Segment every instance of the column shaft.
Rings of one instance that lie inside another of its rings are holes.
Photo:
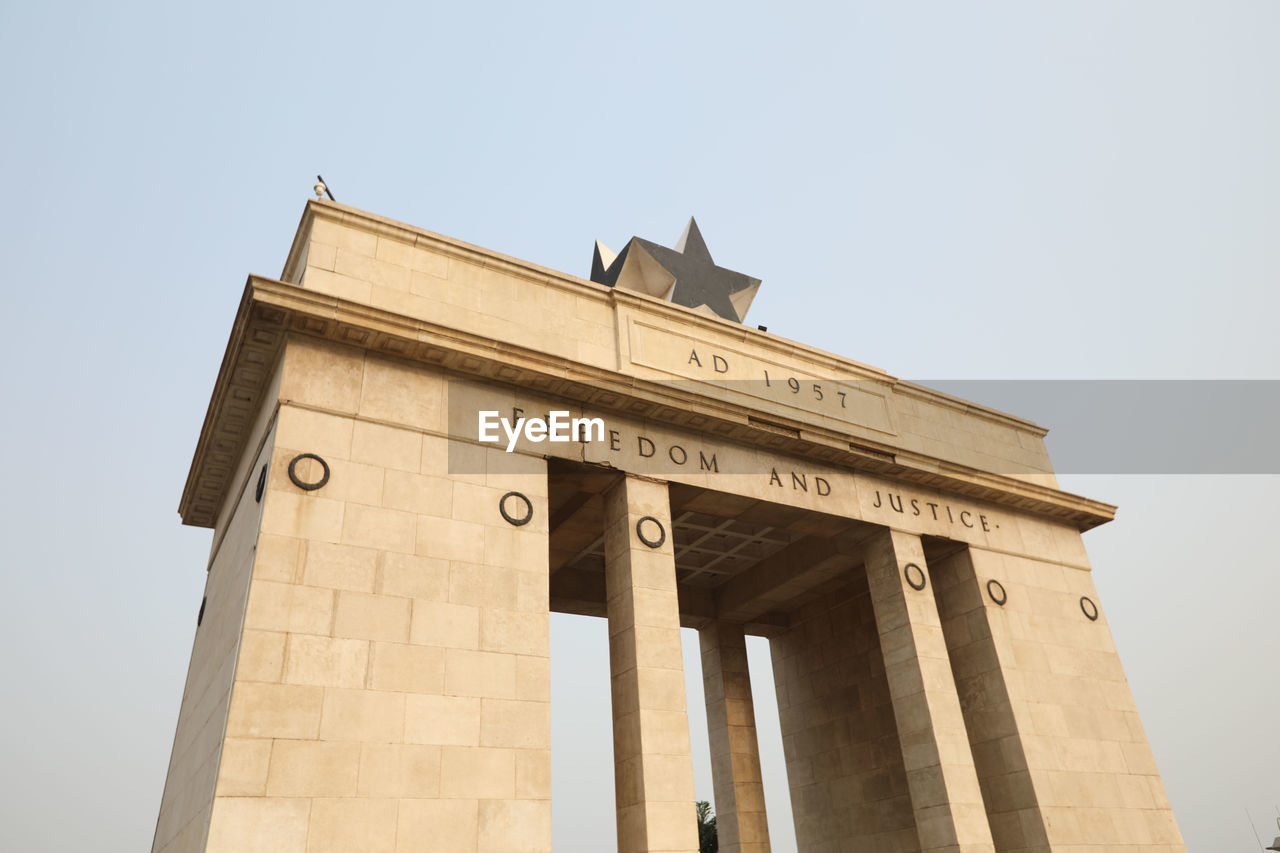
[[[770,848],[744,632],[741,625],[716,621],[699,631],[711,760],[716,803],[716,822],[721,853],[769,853]]]
[[[667,485],[627,477],[609,490],[605,497],[606,594],[609,624],[618,838],[618,853],[648,853],[654,851],[697,853],[698,841],[680,631],[680,622]],[[660,527],[663,542],[655,548],[642,542],[636,525],[648,516],[641,529],[650,542],[657,540]]]
[[[966,853],[986,853],[994,848],[945,642],[920,539],[916,536],[887,529],[867,544],[866,569],[918,834],[922,851],[962,851]],[[918,566],[909,573],[918,586],[923,578],[925,588],[917,590],[908,583],[907,565]]]

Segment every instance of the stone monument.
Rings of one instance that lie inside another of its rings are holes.
[[[153,846],[154,853],[544,851],[551,850],[549,612],[595,615],[608,620],[619,851],[698,850],[680,627],[699,630],[721,850],[768,851],[769,842],[744,637],[766,636],[770,643],[797,840],[802,851],[1185,851],[1112,640],[1080,533],[1112,519],[1114,507],[1058,490],[1038,425],[900,380],[883,371],[742,325],[759,280],[716,266],[694,222],[674,250],[635,237],[617,257],[599,244],[588,281],[325,200],[308,203],[280,279],[248,278],[180,503],[182,522],[214,530],[206,585]]]

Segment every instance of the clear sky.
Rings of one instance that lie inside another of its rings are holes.
[[[671,245],[694,213],[717,262],[764,280],[748,322],[911,379],[1279,379],[1280,257],[1280,4],[1162,2],[779,4],[522,4],[0,3],[0,239],[6,320],[0,363],[0,644],[7,658],[0,684],[0,850],[134,852],[150,845],[201,596],[210,532],[180,527],[175,510],[246,274],[278,275],[316,172],[324,174],[339,201],[585,277],[596,237],[617,249],[634,234]],[[1280,787],[1277,525],[1280,485],[1275,474],[1190,474],[1063,471],[1062,487],[1121,505],[1118,521],[1085,535],[1102,601],[1183,833],[1194,851],[1256,850],[1246,807],[1269,843]],[[553,622],[554,827],[557,851],[613,849],[605,638],[600,622],[561,616]],[[1087,407],[1050,435],[1050,451],[1073,442],[1072,428],[1103,422],[1132,447],[1161,438],[1168,424],[1139,406],[1123,415]],[[776,852],[792,849],[770,697],[758,699]],[[699,794],[711,798],[700,695],[690,691]],[[1187,393],[1187,409],[1211,412],[1229,445],[1241,413]],[[1278,426],[1249,418],[1248,428],[1267,441]]]

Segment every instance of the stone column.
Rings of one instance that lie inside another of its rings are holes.
[[[627,476],[605,494],[605,538],[607,611],[609,623],[618,843],[618,853],[645,853],[652,851],[696,853],[698,846],[695,802],[681,649],[680,622],[667,485]]]
[[[723,853],[769,853],[770,848],[744,632],[741,625],[717,621],[700,630],[700,640],[711,759],[714,783],[719,850]]]
[[[866,570],[921,850],[976,853],[995,850],[960,706],[959,699],[919,536],[886,529],[867,544]]]

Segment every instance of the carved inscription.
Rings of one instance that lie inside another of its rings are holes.
[[[827,382],[825,391],[823,383],[802,381],[794,375],[781,375],[776,369],[772,377],[768,367],[761,367],[758,379],[762,380],[764,389],[776,389],[776,394],[785,400],[787,391],[797,396],[796,400],[809,404],[813,409],[848,410],[849,391],[843,390],[836,383]],[[710,367],[715,373],[726,374],[730,371],[728,356],[710,352]],[[697,349],[692,348],[687,363],[701,369],[703,365]]]
[[[999,524],[991,521],[987,515],[971,510],[954,508],[948,503],[928,500],[888,491],[875,490],[872,506],[876,508],[886,507],[894,512],[915,517],[930,517],[936,521],[944,520],[952,524],[959,524],[971,529],[980,529],[988,533],[994,528],[999,528]]]
[[[841,380],[816,375],[813,368],[806,369],[799,364],[787,364],[637,322],[632,322],[630,360],[635,364],[660,370],[672,375],[709,382],[754,398],[841,420],[888,434],[896,434],[890,391],[884,383],[872,378]]]
[[[788,502],[788,495],[803,495],[823,499],[856,489],[863,506],[880,514],[893,514],[989,533],[1000,528],[998,521],[986,513],[973,508],[955,504],[935,494],[922,494],[887,488],[858,487],[854,474],[819,473],[789,466],[780,458],[779,463],[753,471],[734,470],[731,464],[726,467],[726,456],[732,461],[733,451],[705,444],[692,437],[675,440],[660,434],[606,427],[602,435],[592,436],[590,432],[574,437],[577,442],[598,444],[607,449],[609,455],[617,457],[618,468],[634,467],[634,459],[651,460],[641,470],[714,474],[754,474],[761,478],[763,496],[776,495],[779,502]],[[551,413],[530,416],[522,407],[511,409],[511,422],[550,420]],[[708,351],[705,356],[710,369],[717,370],[716,354]],[[720,367],[727,369],[728,357],[722,356]],[[704,353],[697,352],[700,361]]]

